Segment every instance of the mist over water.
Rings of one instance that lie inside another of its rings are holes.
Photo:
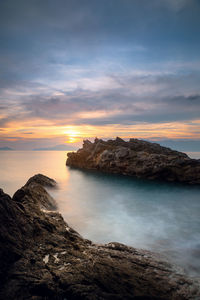
[[[148,249],[164,254],[177,264],[183,267],[191,275],[200,276],[200,199],[200,187],[185,186],[180,184],[172,184],[139,180],[127,177],[96,173],[70,169],[65,166],[66,152],[56,152],[15,151],[11,152],[3,150],[0,154],[1,171],[0,169],[0,185],[5,191],[11,195],[27,181],[29,177],[38,173],[42,173],[57,180],[59,189],[49,191],[58,202],[59,208],[67,223],[75,229],[83,236],[95,242],[103,243],[115,241],[127,244],[135,247]],[[200,153],[196,153],[194,158],[200,158]]]

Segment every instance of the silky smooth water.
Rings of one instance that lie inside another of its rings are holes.
[[[59,208],[67,223],[79,232],[84,237],[100,243],[115,241],[124,243],[135,247],[148,249],[164,254],[174,262],[183,267],[191,275],[200,276],[200,187],[185,186],[180,184],[173,184],[145,181],[123,176],[119,176],[82,171],[68,168],[65,164],[66,158],[66,152],[52,151],[0,151],[0,185],[4,190],[11,195],[27,181],[29,177],[38,173],[42,173],[55,179],[59,185],[59,189],[49,191],[57,201]],[[200,158],[200,153],[190,153],[190,157]]]

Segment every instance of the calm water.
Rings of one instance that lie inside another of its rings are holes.
[[[102,243],[116,241],[137,247],[160,252],[169,257],[179,265],[183,266],[191,275],[200,276],[200,187],[188,187],[180,185],[150,182],[139,180],[135,180],[131,178],[71,170],[65,166],[66,152],[23,151],[0,151],[0,185],[5,191],[11,195],[28,180],[29,177],[37,173],[42,173],[55,179],[59,184],[59,189],[51,192],[59,204],[59,208],[65,219],[70,225],[85,237],[96,242]],[[200,158],[200,153],[190,153],[190,157]]]

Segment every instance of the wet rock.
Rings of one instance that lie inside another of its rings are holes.
[[[127,142],[118,137],[114,140],[105,141],[97,139],[92,143],[88,141],[83,143],[83,148],[75,152],[68,153],[68,156],[66,164],[69,166],[85,169],[93,169],[105,172],[128,175],[151,180],[157,179],[158,180],[163,180],[173,182],[180,182],[190,184],[200,184],[200,160],[191,159],[184,153],[173,150],[169,148],[163,147],[158,144],[136,139],[131,139]]]
[[[35,175],[28,180],[26,184],[27,186],[32,183],[37,183],[43,186],[48,187],[56,187],[57,184],[55,180],[48,177],[42,174],[37,174]]]
[[[54,210],[58,207],[55,201],[51,196],[45,189],[43,185],[39,184],[37,180],[35,182],[32,178],[31,181],[27,182],[24,187],[23,187],[17,191],[16,192],[13,196],[13,200],[16,202],[22,203],[24,204],[28,203],[29,207],[33,207],[33,209],[36,207],[40,207],[41,209],[48,210]]]
[[[182,270],[166,261],[157,254],[144,250],[140,250],[118,243],[111,243],[104,245],[97,245],[83,238],[65,222],[60,214],[56,211],[52,211],[49,206],[49,195],[38,181],[34,181],[32,177],[28,184],[18,190],[12,198],[1,190],[0,191],[0,299],[73,299],[168,299],[173,300],[200,299],[200,279],[192,279],[187,277]],[[48,212],[40,207],[49,207]]]

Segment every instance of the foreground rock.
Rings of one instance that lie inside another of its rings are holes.
[[[176,267],[162,260],[159,256],[149,252],[135,249],[118,243],[110,243],[106,245],[97,245],[88,240],[84,239],[65,222],[60,214],[54,210],[55,204],[51,197],[40,183],[46,185],[53,184],[54,180],[38,175],[29,180],[26,185],[16,192],[12,199],[0,189],[0,295],[0,299],[91,299],[178,299],[200,299],[200,282],[189,278]]]
[[[68,153],[68,158],[66,164],[72,167],[97,170],[111,173],[128,175],[151,180],[155,179],[193,184],[200,184],[200,160],[190,159],[186,154],[169,149],[171,148],[162,147],[158,144],[136,139],[130,139],[128,143],[118,137],[114,140],[103,141],[99,139],[95,139],[94,143],[87,140],[83,142],[83,148],[75,152]]]

